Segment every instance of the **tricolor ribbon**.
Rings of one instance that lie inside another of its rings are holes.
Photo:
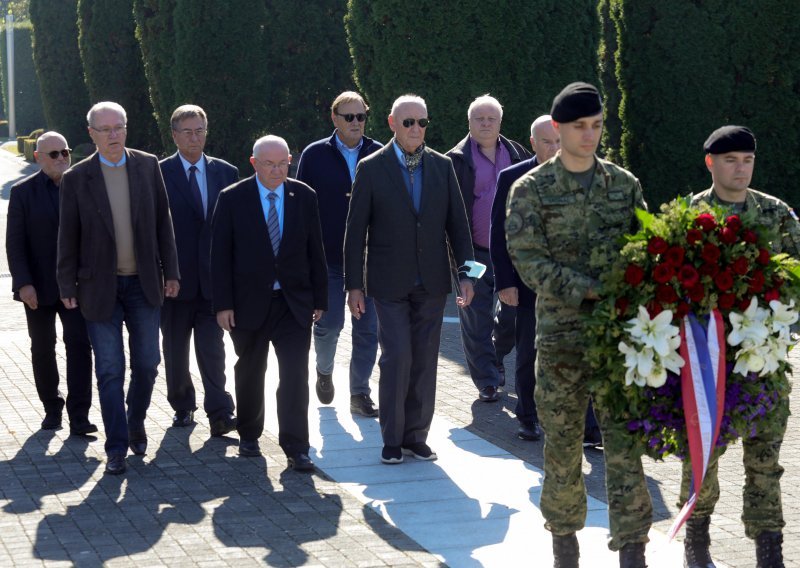
[[[707,328],[692,314],[685,315],[681,322],[681,339],[680,354],[686,363],[681,370],[681,380],[684,410],[692,471],[692,479],[688,499],[676,518],[668,534],[669,539],[673,538],[693,512],[719,434],[721,421],[724,411],[726,365],[725,360],[725,339],[723,319],[719,310],[712,310]]]

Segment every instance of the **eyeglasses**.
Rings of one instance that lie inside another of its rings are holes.
[[[90,128],[96,132],[105,136],[108,136],[112,134],[118,135],[124,133],[128,127],[122,126],[109,127],[97,128],[90,126]]]
[[[54,150],[46,153],[49,158],[55,160],[60,156],[64,158],[69,158],[72,149],[66,148],[61,150]]]
[[[353,122],[354,119],[360,122],[365,122],[367,115],[366,113],[355,113],[357,114],[349,113],[343,114],[335,112],[336,115],[342,117],[347,123]]]
[[[282,161],[277,163],[269,161],[261,160],[254,158],[254,160],[264,166],[267,170],[280,169],[286,169],[290,165],[288,161]]]
[[[191,130],[193,129],[182,129],[175,131],[187,137],[194,135],[199,138],[205,136],[207,133],[207,129],[201,128]]]
[[[407,118],[402,121],[402,125],[406,128],[411,128],[415,123],[419,124],[420,128],[425,128],[430,124],[430,119],[426,118],[415,119],[413,118]]]

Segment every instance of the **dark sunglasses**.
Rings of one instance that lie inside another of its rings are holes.
[[[360,122],[365,122],[367,115],[366,113],[359,113],[353,114],[351,113],[343,114],[336,112],[335,114],[343,118],[347,123],[353,122],[354,119]]]
[[[71,153],[71,149],[67,148],[64,149],[47,152],[47,154],[50,158],[54,160],[61,156],[64,158],[68,158]]]
[[[402,125],[406,128],[412,127],[415,123],[419,123],[420,128],[425,128],[430,124],[430,119],[426,118],[417,119],[411,118],[407,118],[402,121]]]

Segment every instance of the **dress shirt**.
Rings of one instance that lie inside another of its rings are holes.
[[[284,184],[279,185],[275,190],[270,190],[261,184],[256,175],[256,180],[259,192],[265,222],[268,227],[268,217],[271,204],[267,194],[274,192],[277,196],[274,202],[277,211],[280,230],[282,239],[283,235],[284,217]],[[277,279],[273,285],[274,290],[280,289],[280,285]]]
[[[121,160],[118,162],[114,163],[102,156],[102,154],[98,154],[100,161],[107,166],[112,167],[121,167],[125,165],[127,160],[126,152],[123,152]]]
[[[359,141],[358,145],[353,148],[346,146],[336,134],[336,144],[339,151],[346,160],[350,174],[351,182],[354,181],[357,163],[358,161],[358,156],[363,144],[363,136]]]
[[[472,235],[474,244],[485,249],[489,249],[490,239],[490,233],[491,211],[495,193],[497,177],[500,171],[511,165],[511,157],[505,146],[498,139],[494,163],[482,153],[475,139],[470,136],[470,144],[475,176],[474,190],[473,192],[474,198],[472,210]]]

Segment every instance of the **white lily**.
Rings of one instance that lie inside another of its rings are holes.
[[[629,368],[635,368],[638,375],[645,377],[651,373],[655,363],[655,354],[652,348],[644,347],[640,350],[629,346],[623,342],[620,342],[619,347],[620,351],[626,356],[625,366]]]
[[[626,381],[626,385],[636,384],[637,386],[644,387],[646,383],[645,379],[639,375],[635,366],[627,369],[625,377]]]
[[[670,310],[663,311],[654,318],[651,319],[647,310],[644,306],[639,306],[637,317],[628,321],[628,324],[632,326],[629,330],[630,335],[644,345],[651,348],[661,356],[665,356],[671,351],[670,342],[670,338],[679,333],[679,329],[671,323],[674,316]]]
[[[731,311],[729,317],[732,328],[731,332],[728,336],[727,341],[731,346],[736,346],[741,344],[746,340],[751,340],[757,344],[761,344],[769,336],[769,330],[765,323],[769,315],[769,311],[759,307],[757,300],[754,296],[748,308],[741,314]]]
[[[770,307],[773,311],[772,318],[772,331],[778,333],[788,333],[789,327],[797,322],[800,316],[797,311],[793,309],[796,303],[793,298],[788,305],[782,303],[778,300],[774,300],[769,303]]]
[[[766,361],[761,350],[751,345],[739,350],[736,354],[736,363],[732,372],[746,376],[750,373],[760,373],[766,364]]]
[[[666,381],[667,377],[667,371],[662,364],[657,364],[653,371],[646,376],[645,379],[647,385],[653,388],[658,388],[664,385]]]
[[[662,358],[661,362],[664,367],[675,374],[679,374],[681,369],[685,365],[685,361],[676,351],[672,351],[668,356]]]

